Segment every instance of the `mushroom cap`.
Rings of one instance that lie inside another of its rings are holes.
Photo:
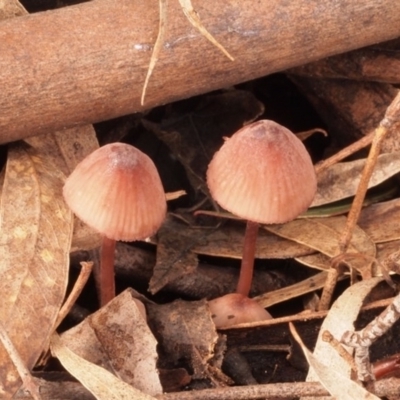
[[[73,172],[67,179],[63,189],[64,199],[73,212],[83,221],[98,232],[110,239],[128,241],[140,240],[152,235],[159,229],[165,217],[166,211],[166,198],[158,172],[152,160],[145,154],[136,148],[127,144],[119,143],[112,143],[99,148],[78,164]]]
[[[222,328],[226,328],[240,324],[265,320],[272,319],[272,316],[258,303],[256,301],[238,293],[232,293],[219,297],[208,302],[209,307],[213,321],[217,329]]]
[[[290,221],[306,210],[311,203],[316,193],[317,183],[314,167],[310,157],[302,142],[288,129],[270,120],[261,120],[244,127],[227,139],[213,158],[209,165],[207,173],[207,183],[212,196],[221,206],[230,212],[244,219],[260,223],[270,224]]]

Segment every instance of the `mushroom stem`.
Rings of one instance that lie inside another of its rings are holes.
[[[99,270],[97,276],[97,280],[98,290],[99,294],[100,306],[104,306],[115,297],[115,287],[114,264],[114,255],[115,251],[116,241],[108,238],[104,236],[103,238],[101,252],[101,258]]]
[[[244,239],[242,260],[239,279],[237,285],[236,292],[248,297],[250,290],[252,282],[254,265],[254,261],[256,248],[256,241],[258,233],[259,224],[257,222],[247,221],[246,229]]]

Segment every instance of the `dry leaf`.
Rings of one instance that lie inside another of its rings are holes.
[[[1,200],[0,275],[2,298],[0,305],[0,316],[7,331],[28,369],[32,368],[44,347],[51,333],[60,307],[64,298],[68,278],[69,254],[72,231],[72,214],[65,204],[61,194],[64,176],[33,149],[25,145],[18,145],[9,149]],[[19,380],[2,347],[0,352],[0,367],[3,389],[10,393],[18,388]]]
[[[238,259],[242,258],[244,236],[245,230],[245,222],[243,221],[240,223],[229,223],[220,226],[217,230],[211,231],[205,240],[201,241],[194,246],[193,251],[199,254]],[[298,257],[302,255],[310,254],[312,250],[302,244],[271,234],[265,229],[260,229],[257,237],[256,258],[263,259],[282,259]]]
[[[318,190],[311,207],[314,207],[334,202],[346,198],[350,197],[355,195],[358,185],[362,170],[365,164],[365,158],[357,161],[338,163],[330,167],[318,175]],[[374,187],[386,180],[400,171],[400,152],[396,152],[380,155],[368,185],[368,188]]]
[[[189,302],[180,300],[177,300],[171,303],[163,305],[148,305],[149,323],[156,334],[164,355],[164,361],[176,365],[182,366],[182,363],[188,363],[187,369],[193,371],[193,377],[199,379],[207,377],[208,363],[214,354],[214,349],[218,339],[218,336],[208,308],[206,300]]]
[[[318,378],[318,380],[328,391],[334,397],[341,400],[379,400],[379,398],[369,392],[360,385],[351,380],[348,376],[344,375],[342,369],[333,369],[324,363],[325,358],[323,359],[317,359],[306,347],[297,333],[292,323],[289,324],[291,332],[295,339],[300,345],[310,366],[314,371]],[[307,399],[303,397],[302,400]]]
[[[339,244],[339,240],[345,226],[346,221],[345,217],[340,216],[338,217],[303,219],[296,220],[282,225],[272,225],[265,228],[280,236],[296,241],[322,253],[303,257],[296,257],[296,260],[313,268],[324,269],[330,268],[330,258],[340,254]],[[348,264],[361,272],[366,277],[374,273],[372,270],[372,263],[376,255],[376,248],[374,243],[362,229],[356,226],[349,249],[349,253],[361,254],[363,258],[361,259],[354,258],[346,260]]]
[[[331,345],[321,339],[324,331],[328,331],[339,341],[345,332],[354,330],[354,323],[363,304],[365,298],[376,285],[383,280],[380,278],[373,278],[366,281],[361,281],[348,288],[335,302],[332,306],[320,329],[318,340],[313,353],[314,358],[324,363],[327,368],[331,371],[339,371],[345,377],[350,378],[351,369],[347,362],[343,359]],[[319,380],[317,371],[311,366],[308,374],[307,381],[315,381]],[[340,379],[335,382],[338,387],[342,384]],[[352,354],[353,349],[347,348],[347,351]],[[346,397],[339,396],[340,400]],[[363,397],[351,397],[359,399]]]
[[[400,239],[400,199],[396,198],[396,199],[372,205],[363,209],[360,215],[358,222],[359,227],[364,230],[375,243],[381,243]]]
[[[34,148],[49,160],[55,167],[63,172],[66,176],[70,174],[79,162],[89,154],[99,147],[95,132],[91,124],[57,132],[28,138],[23,140]]]
[[[347,221],[345,217],[340,216],[338,217],[303,219],[295,220],[285,224],[267,226],[266,229],[278,235],[305,245],[326,255],[333,257],[340,254],[338,241]],[[375,245],[365,233],[359,228],[354,232],[349,250],[349,252],[359,252],[367,255],[371,257],[375,257]]]
[[[25,141],[46,157],[49,163],[63,172],[67,176],[74,170],[75,166],[87,156],[99,147],[95,132],[91,124],[53,133],[25,139]],[[75,217],[74,230],[72,242],[71,251],[82,250],[91,250],[101,245],[101,236],[91,228]]]
[[[158,239],[156,264],[153,271],[153,275],[149,284],[149,291],[154,294],[169,283],[181,278],[184,275],[192,273],[197,268],[198,262],[197,256],[193,251],[194,245],[199,241],[203,240],[204,236],[210,233],[209,230],[204,231],[189,232],[188,229],[182,230],[182,224],[179,223],[168,217],[159,230],[157,235]]]
[[[377,255],[376,257],[379,262],[384,262],[393,254],[398,252],[400,248],[400,240],[394,240],[396,241],[382,243],[377,245]],[[399,270],[397,269],[393,269],[397,272]]]
[[[53,356],[57,357],[66,370],[74,376],[99,400],[155,400],[155,398],[136,389],[118,378],[106,370],[85,360],[77,355],[66,346],[56,332],[51,338],[50,346]]]
[[[27,13],[24,7],[16,0],[3,0],[1,1],[0,2],[0,21],[9,18],[11,18],[24,15]]]
[[[66,332],[62,336],[63,343],[77,355],[114,373],[125,382],[150,395],[160,394],[162,389],[156,367],[157,357],[156,347],[157,343],[141,313],[137,306],[132,290],[128,289],[122,293],[105,306],[89,317],[80,324]],[[79,379],[75,371],[68,371]]]

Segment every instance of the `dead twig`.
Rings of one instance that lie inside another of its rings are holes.
[[[356,194],[348,215],[345,228],[339,240],[339,246],[341,254],[346,253],[350,243],[354,229],[357,223],[363,204],[368,187],[368,184],[374,170],[378,156],[379,156],[382,143],[387,134],[391,128],[400,118],[400,92],[399,92],[387,109],[384,117],[374,132],[371,148],[362,173]],[[337,272],[335,268],[331,268],[328,273],[327,281],[330,286],[324,287],[324,295],[320,302],[319,309],[325,309],[329,306],[334,287],[334,283],[337,278]]]
[[[57,320],[55,324],[55,330],[59,325],[64,319],[75,303],[77,299],[81,293],[88,280],[93,268],[93,262],[81,262],[80,264],[82,268],[78,277],[73,287],[71,292],[61,308],[59,312]]]
[[[0,340],[2,344],[6,350],[18,373],[23,383],[23,387],[25,391],[28,391],[34,400],[41,400],[41,396],[39,391],[39,387],[34,380],[30,372],[25,365],[7,332],[5,328],[0,321]]]
[[[346,345],[355,348],[355,361],[357,366],[358,380],[366,382],[372,381],[375,379],[371,369],[369,358],[369,347],[389,329],[400,318],[400,294],[395,297],[390,305],[377,317],[362,330],[355,332],[346,331],[340,341]]]
[[[314,382],[305,382],[303,383],[288,383],[266,384],[250,386],[230,387],[218,389],[207,389],[198,391],[170,393],[156,396],[158,400],[250,400],[270,398],[279,399],[290,399],[294,397],[310,396],[311,397],[319,397],[328,396],[329,394],[320,383]],[[384,381],[377,382],[375,388],[375,392],[379,397],[388,396],[398,397],[400,394],[400,379],[392,378]]]

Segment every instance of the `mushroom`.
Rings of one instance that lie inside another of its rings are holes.
[[[160,227],[165,217],[166,211],[166,199],[162,184],[156,168],[152,160],[142,152],[131,145],[120,143],[112,143],[99,148],[79,163],[66,181],[63,190],[64,199],[73,212],[83,221],[103,236],[100,266],[97,280],[99,288],[100,305],[104,305],[115,297],[114,265],[115,240],[129,241],[142,240],[154,234]]]
[[[259,223],[267,224],[282,223],[292,220],[305,211],[311,203],[315,195],[317,186],[315,171],[310,157],[302,142],[289,130],[273,121],[267,120],[261,120],[244,127],[227,139],[210,162],[207,173],[207,183],[211,194],[218,204],[228,211],[248,221],[247,222],[244,240],[241,269],[236,292],[247,297],[250,291],[253,273],[254,261]]]
[[[225,328],[239,324],[258,321],[262,320],[271,319],[272,317],[267,311],[254,300],[247,297],[239,293],[231,293],[212,300],[208,302],[210,312],[214,323],[217,328]]]

